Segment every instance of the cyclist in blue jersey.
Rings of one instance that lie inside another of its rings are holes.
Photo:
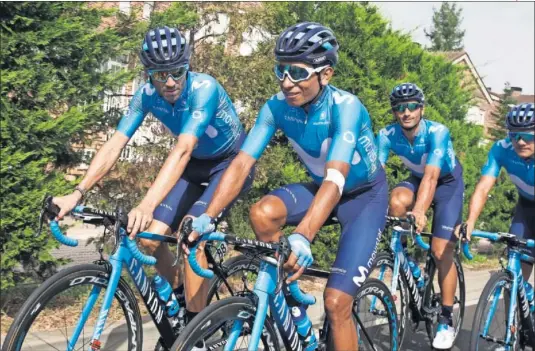
[[[454,232],[455,227],[461,223],[464,187],[462,175],[462,168],[455,155],[448,127],[424,118],[424,108],[425,98],[423,92],[417,85],[410,83],[403,83],[394,87],[390,95],[390,100],[394,116],[398,122],[381,129],[377,139],[380,163],[385,166],[390,150],[397,155],[411,172],[410,177],[397,185],[392,191],[390,199],[389,214],[393,216],[404,216],[411,213],[415,216],[418,233],[423,230],[427,222],[426,212],[432,205],[434,210],[432,251],[436,259],[442,296],[442,310],[436,335],[432,346],[437,349],[448,349],[452,347],[455,335],[452,318],[452,314],[457,281],[457,274],[453,259],[454,250],[457,238]],[[406,242],[402,244],[406,247]]]
[[[111,139],[104,144],[93,160],[85,177],[72,194],[53,199],[61,209],[60,218],[72,210],[90,188],[109,172],[119,157],[123,149],[149,113],[161,121],[170,132],[177,137],[176,145],[170,153],[153,184],[140,204],[129,213],[128,231],[133,239],[137,232],[145,230],[155,233],[168,235],[177,230],[184,216],[198,216],[205,212],[206,207],[225,169],[237,154],[245,138],[245,133],[230,99],[221,85],[209,75],[189,71],[190,47],[183,35],[176,28],[160,27],[147,31],[140,52],[140,59],[149,77],[149,81],[137,90]],[[148,251],[157,258],[156,268],[176,289],[182,282],[179,267],[174,266],[175,258],[166,245],[153,240],[140,240]],[[190,317],[203,308],[206,300],[206,284],[202,284],[203,279],[194,274],[186,263],[185,277],[188,282],[186,289],[187,310]],[[244,190],[252,185],[253,169],[250,170],[243,185]],[[199,255],[206,261],[200,249]]]
[[[211,231],[214,217],[236,197],[249,172],[263,152],[276,131],[282,130],[312,178],[312,182],[285,185],[271,192],[251,207],[250,219],[257,238],[264,241],[276,241],[282,235],[281,227],[287,224],[297,226],[289,237],[292,253],[286,264],[286,268],[295,272],[290,281],[296,280],[313,261],[310,245],[319,230],[332,216],[336,216],[342,228],[337,254],[324,295],[325,306],[332,326],[336,350],[356,350],[358,345],[356,329],[351,316],[353,298],[371,270],[380,236],[385,224],[388,198],[385,172],[379,163],[369,114],[358,98],[329,84],[338,60],[338,44],[332,30],[316,23],[304,22],[286,29],[277,40],[275,51],[276,60],[275,75],[279,79],[281,91],[269,99],[260,110],[258,117],[241,150],[225,173],[205,213],[193,221],[194,232],[188,239],[194,241],[198,234]]]
[[[469,239],[479,216],[487,200],[490,191],[494,185],[502,167],[507,171],[512,182],[516,185],[519,195],[509,232],[516,235],[520,238],[535,239],[535,171],[534,166],[535,156],[535,119],[533,102],[514,106],[505,117],[508,133],[507,137],[494,143],[488,155],[488,159],[482,170],[482,175],[471,198],[468,217],[466,221],[467,227],[467,238]],[[524,280],[528,281],[533,268],[532,264],[522,262]],[[535,258],[535,249],[527,253]]]

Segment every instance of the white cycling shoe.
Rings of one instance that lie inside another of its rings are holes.
[[[192,351],[207,351],[207,349],[204,341],[203,341],[201,346],[199,341],[191,350]]]
[[[455,340],[455,329],[447,324],[439,324],[438,326],[437,333],[434,339],[432,344],[433,348],[441,350],[447,350],[452,348]]]

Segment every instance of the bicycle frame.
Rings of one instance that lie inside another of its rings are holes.
[[[401,243],[401,237],[404,232],[394,229],[393,228],[390,247],[394,260],[394,264],[392,276],[391,292],[397,292],[398,278],[401,267],[401,272],[407,281],[410,292],[410,304],[413,314],[417,315],[419,320],[424,318],[421,312],[421,308],[423,303],[423,298],[417,286]],[[379,273],[378,279],[383,281],[386,270],[386,266],[382,266]],[[416,242],[425,249],[429,249],[423,245],[420,237]],[[371,305],[371,309],[375,307],[376,298],[374,298]],[[422,233],[421,235],[427,236],[427,234]]]
[[[109,308],[111,307],[121,275],[123,265],[126,267],[136,286],[162,338],[165,345],[171,346],[174,341],[174,337],[172,326],[170,322],[165,316],[165,307],[164,303],[160,301],[147,276],[142,267],[142,263],[135,258],[127,244],[128,238],[125,231],[121,228],[121,232],[119,236],[120,242],[116,250],[109,258],[109,262],[112,267],[100,312],[95,327],[91,341],[89,351],[92,351],[100,348],[100,338],[104,328],[108,315]],[[70,340],[68,346],[67,350],[71,351],[75,345],[82,329],[95,305],[101,290],[101,287],[94,286],[92,290]],[[147,233],[140,233],[137,237],[160,241],[166,241],[164,236]],[[127,307],[128,317],[133,324],[134,328],[139,327],[135,325],[134,320],[133,311]],[[133,338],[132,342],[134,351],[138,345]],[[118,299],[123,299],[119,294]]]
[[[529,256],[522,253],[517,248],[509,248],[508,261],[505,270],[511,273],[513,279],[507,319],[506,337],[504,341],[507,346],[511,343],[513,336],[510,326],[514,326],[516,309],[519,302],[522,307],[522,313],[521,320],[529,317],[530,309],[529,302],[527,298],[524,286],[524,281],[521,266],[521,261],[533,262],[533,259]],[[487,337],[490,326],[495,314],[502,288],[502,286],[498,286],[494,294],[494,299],[486,319],[482,335],[483,338]],[[520,301],[516,301],[518,297]]]
[[[282,339],[288,341],[291,351],[303,351],[303,346],[300,340],[287,303],[282,289],[276,294],[278,273],[276,266],[265,261],[261,261],[260,267],[257,280],[253,290],[257,298],[257,308],[248,349],[250,351],[257,351],[269,306],[273,318],[281,334]],[[233,350],[240,335],[243,324],[243,321],[235,321],[224,350]],[[250,318],[250,315],[238,316],[244,319]]]

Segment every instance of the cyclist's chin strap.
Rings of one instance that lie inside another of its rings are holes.
[[[299,107],[303,109],[314,103],[318,100],[322,93],[324,89],[324,87],[321,83],[321,79],[319,74],[317,75],[318,79],[318,82],[320,86],[320,88],[316,96],[312,99],[304,104]]]

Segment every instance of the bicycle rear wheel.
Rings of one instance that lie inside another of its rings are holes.
[[[258,259],[253,259],[240,254],[223,262],[221,268],[223,276],[216,275],[210,280],[207,299],[207,306],[215,301],[247,291],[252,291],[257,278],[260,262]]]
[[[80,318],[84,307],[90,308],[89,299],[91,292],[95,299],[85,324],[81,326],[80,334],[74,344],[73,350],[86,350],[91,340],[95,323],[99,315],[101,303],[107,286],[110,272],[103,266],[92,264],[85,264],[76,266],[63,270],[51,277],[35,290],[22,306],[14,320],[3,343],[2,351],[37,350],[64,350],[68,349],[69,340],[73,338],[73,331]],[[132,291],[125,282],[121,279],[116,290],[113,303],[108,312],[108,317],[101,340],[104,349],[115,349],[142,350],[142,326],[139,308],[135,297]]]
[[[228,342],[228,338],[235,323],[243,323],[238,339],[233,350],[247,350],[250,340],[250,333],[252,329],[256,311],[256,307],[249,297],[238,297],[236,296],[217,301],[208,306],[191,321],[189,323],[172,346],[171,351],[190,351],[196,346],[204,344],[206,350],[223,350]],[[266,316],[261,339],[258,350],[280,351],[280,347],[278,343],[278,336],[273,323],[270,317]]]
[[[373,278],[368,278],[359,290],[355,298],[353,308],[353,315],[358,337],[359,351],[395,351],[400,350],[396,307],[388,287],[382,282]],[[326,337],[328,350],[334,350],[334,342],[331,327]]]

